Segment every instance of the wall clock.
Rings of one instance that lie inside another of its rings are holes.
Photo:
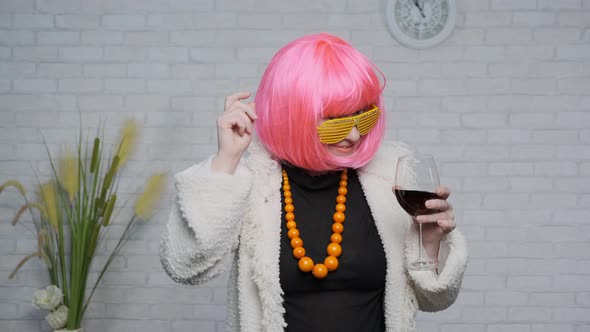
[[[389,30],[393,37],[405,46],[419,49],[430,48],[444,41],[451,33],[455,25],[456,17],[456,5],[455,0],[386,0],[386,19]]]

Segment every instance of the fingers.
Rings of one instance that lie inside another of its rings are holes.
[[[429,215],[423,215],[419,216],[415,219],[416,223],[427,225],[435,225],[445,233],[448,233],[456,228],[456,224],[454,220],[454,216],[450,215],[447,213],[441,213],[443,212]]]
[[[253,121],[255,121],[257,118],[258,117],[256,113],[255,112],[254,102],[252,102],[245,105],[243,103],[242,105],[246,106],[245,111],[246,115]]]
[[[246,104],[238,101],[235,101],[226,105],[224,112],[224,114],[233,112],[238,111],[246,113],[250,118],[253,121],[257,119],[257,115],[256,115],[254,106],[254,102],[251,102]],[[226,102],[227,104],[227,100],[226,98]],[[231,95],[230,97],[227,98],[231,98]]]
[[[223,114],[221,114],[218,120],[218,125],[220,128],[229,129],[236,132],[239,136],[243,136],[245,134],[252,134],[254,130],[254,122],[257,118],[255,111],[253,102],[247,103],[247,104],[240,101],[247,98],[250,96],[250,92],[239,92],[227,97],[225,101],[225,109]]]
[[[257,115],[256,115],[253,102],[251,103],[246,104],[239,102],[237,102],[233,104],[224,112],[223,116],[224,115],[230,113],[237,112],[244,113],[253,121],[257,119]]]
[[[437,186],[435,193],[440,197],[443,199],[447,199],[450,195],[451,194],[450,189],[444,186],[439,186],[438,188]]]
[[[444,219],[442,219],[437,221],[438,226],[445,232],[447,233],[455,229],[456,227],[454,220]]]
[[[236,93],[231,95],[225,98],[224,110],[227,111],[229,107],[237,101],[241,100],[246,99],[250,96],[250,92],[238,92]]]
[[[415,219],[416,223],[431,224],[437,223],[446,233],[452,230],[456,227],[454,221],[455,217],[453,209],[451,204],[445,200],[441,199],[434,199],[432,200],[428,200],[425,204],[427,208],[434,210],[438,210],[440,212],[435,213],[417,216]]]
[[[223,128],[229,129],[236,130],[239,135],[242,136],[246,133],[251,135],[254,129],[253,121],[250,117],[246,112],[239,111],[235,111],[230,113],[224,114],[224,116],[219,119],[219,126]]]
[[[425,201],[425,205],[428,209],[444,211],[452,209],[452,205],[447,201],[443,199],[433,199]]]
[[[236,129],[239,135],[242,136],[247,133],[247,134],[251,134],[252,130],[252,122],[247,119],[245,119],[243,113],[241,113],[236,119],[236,121],[233,127]]]
[[[450,211],[444,211],[446,212],[442,212],[424,215],[420,215],[416,217],[416,221],[419,223],[434,223],[439,221],[440,220],[454,220],[454,214]]]
[[[429,209],[440,212],[424,215],[420,215],[415,218],[415,222],[420,224],[436,226],[437,229],[443,233],[448,233],[452,231],[456,228],[455,217],[452,205],[446,200],[450,195],[450,190],[446,187],[441,186],[437,188],[435,193],[441,198],[439,199],[432,199],[425,202],[425,206]]]

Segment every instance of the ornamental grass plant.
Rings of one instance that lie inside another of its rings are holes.
[[[33,304],[36,308],[48,310],[47,321],[55,329],[80,330],[85,312],[102,278],[114,259],[137,228],[151,217],[165,189],[166,174],[162,173],[151,174],[135,202],[133,215],[123,225],[115,245],[107,255],[107,259],[99,268],[96,280],[90,286],[89,276],[93,259],[117,215],[127,205],[117,196],[122,168],[135,147],[138,137],[138,125],[133,120],[127,120],[122,128],[120,140],[113,146],[105,145],[100,129],[92,141],[86,141],[81,128],[74,153],[66,151],[58,160],[54,159],[45,143],[51,169],[51,175],[48,181],[39,181],[36,198],[31,200],[25,188],[19,181],[9,180],[0,185],[0,193],[10,189],[16,190],[23,199],[23,204],[17,211],[12,221],[13,225],[22,224],[33,233],[37,241],[37,250],[22,259],[11,274],[11,279],[27,261],[35,257],[41,259],[46,265],[51,285],[35,293]],[[27,211],[32,219],[18,223]]]

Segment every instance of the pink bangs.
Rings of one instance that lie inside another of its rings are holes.
[[[307,170],[319,172],[364,166],[375,154],[383,138],[384,133],[385,111],[382,107],[381,96],[384,87],[376,73],[381,73],[372,62],[342,39],[325,33],[321,33],[300,38],[283,47],[272,59],[262,78],[255,100],[257,116],[256,129],[261,141],[276,158]],[[337,157],[328,152],[318,138],[317,127],[321,120],[328,117],[345,116],[370,106],[372,103],[383,109],[380,119],[375,128],[368,134],[362,137],[356,152],[348,157]]]

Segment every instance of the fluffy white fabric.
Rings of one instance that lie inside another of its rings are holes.
[[[272,160],[260,143],[254,141],[249,148],[249,155],[243,159],[235,176],[210,173],[210,160],[194,166],[176,175],[177,196],[161,243],[161,260],[166,272],[177,282],[188,284],[202,283],[221,273],[232,259],[229,282],[227,331],[282,331],[285,325],[282,292],[279,281],[279,259],[281,224],[280,188],[282,179],[279,164]],[[414,318],[416,310],[433,311],[445,309],[454,302],[459,291],[467,260],[466,241],[457,229],[445,236],[439,252],[440,267],[438,276],[435,272],[407,272],[403,267],[403,262],[417,257],[417,232],[410,219],[397,202],[392,191],[396,159],[410,150],[402,144],[384,143],[374,159],[365,167],[359,170],[359,178],[383,242],[387,260],[387,274],[385,296],[386,331],[397,332],[414,331]]]

